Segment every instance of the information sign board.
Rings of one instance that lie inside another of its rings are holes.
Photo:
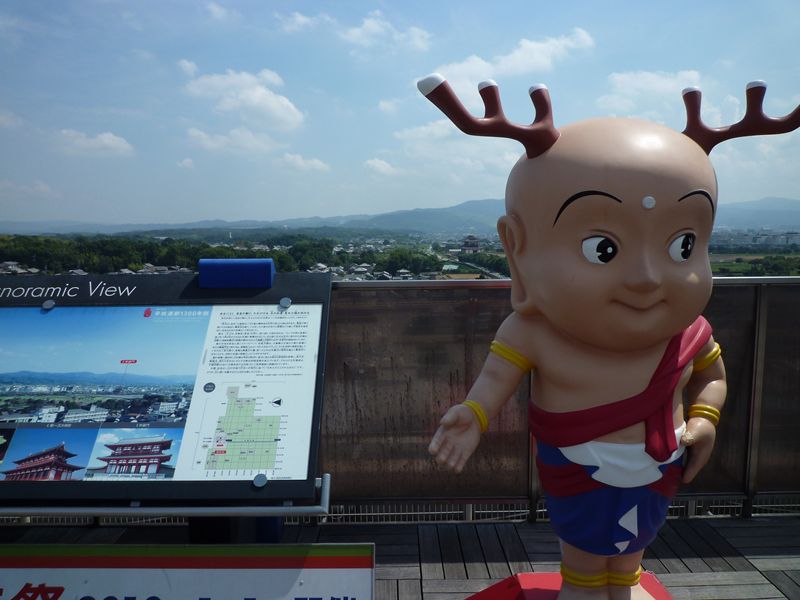
[[[374,544],[316,544],[312,545],[194,546],[165,545],[153,546],[111,545],[26,545],[0,546],[0,600],[343,600],[372,600],[374,584]]]
[[[63,500],[69,502],[128,500],[254,502],[314,497],[330,283],[328,275],[279,274],[270,290],[211,290],[198,288],[195,275],[76,277],[6,277],[0,283],[0,502]]]

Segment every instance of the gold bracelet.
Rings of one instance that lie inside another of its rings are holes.
[[[688,414],[689,418],[698,417],[704,418],[711,422],[716,427],[719,423],[721,414],[719,409],[709,405],[699,404],[694,404],[689,407]]]
[[[474,414],[478,421],[481,433],[487,431],[489,425],[489,421],[487,416],[482,406],[478,403],[472,400],[465,400],[462,404],[466,405]]]

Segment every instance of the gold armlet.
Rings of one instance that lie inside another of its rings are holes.
[[[532,370],[534,366],[529,360],[520,353],[499,341],[495,340],[491,342],[490,351],[510,362],[525,372]]]
[[[693,368],[694,372],[698,372],[707,368],[717,360],[721,355],[721,349],[719,344],[716,342],[714,348],[707,354],[703,357],[693,361]]]
[[[689,406],[688,416],[689,418],[700,417],[707,419],[716,427],[719,423],[721,414],[719,409],[709,405],[697,404]]]

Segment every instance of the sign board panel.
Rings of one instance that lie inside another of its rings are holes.
[[[24,545],[0,546],[0,600],[313,600],[372,600],[374,583],[374,544],[317,544],[311,545],[197,546],[171,546],[84,545],[80,546]]]
[[[239,500],[310,498],[314,496],[330,283],[328,277],[296,273],[278,275],[271,290],[202,290],[193,275],[80,277],[8,277],[0,282],[0,502],[50,500]],[[42,308],[43,299],[56,301],[54,307]]]

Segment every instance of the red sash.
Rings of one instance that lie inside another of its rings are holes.
[[[659,462],[666,461],[677,448],[674,431],[672,402],[675,389],[685,367],[708,341],[712,332],[711,325],[700,315],[689,327],[671,339],[659,364],[645,390],[632,397],[609,404],[583,410],[562,413],[546,412],[530,402],[529,409],[529,427],[532,434],[544,443],[558,447],[570,446],[590,441],[607,434],[644,421],[646,432],[645,448],[648,454]]]

